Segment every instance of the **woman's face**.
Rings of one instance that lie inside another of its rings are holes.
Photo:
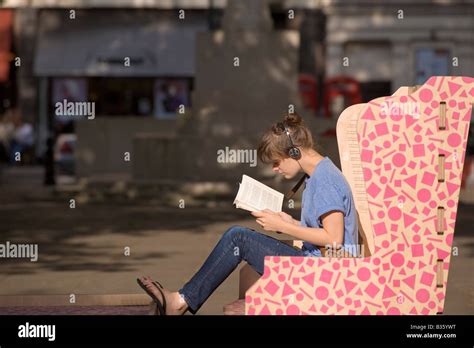
[[[273,161],[272,168],[274,172],[277,172],[285,177],[285,179],[290,179],[296,176],[299,172],[301,168],[297,161],[293,159],[289,158],[284,158],[286,159],[277,160]]]

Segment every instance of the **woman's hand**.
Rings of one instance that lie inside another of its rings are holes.
[[[284,227],[285,223],[292,223],[292,218],[287,214],[287,216],[283,217],[278,213],[272,211],[267,209],[260,211],[250,213],[257,218],[256,221],[264,230],[269,231],[282,231],[283,227]]]
[[[295,220],[292,216],[284,212],[278,212],[277,214],[285,221],[295,225],[299,225],[299,221]]]

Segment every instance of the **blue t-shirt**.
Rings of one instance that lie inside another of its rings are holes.
[[[334,164],[327,156],[318,163],[310,177],[305,180],[305,187],[302,196],[301,226],[319,228],[323,228],[321,216],[331,211],[341,211],[344,215],[344,233],[343,248],[349,252],[354,256],[358,256],[358,226],[356,210],[350,186],[340,170]],[[306,256],[322,256],[320,251],[317,246],[307,242],[303,242],[302,250]]]

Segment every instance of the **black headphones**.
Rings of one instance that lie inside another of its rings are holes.
[[[298,161],[302,157],[300,149],[295,146],[293,142],[290,134],[289,129],[286,125],[287,124],[283,121],[281,125],[284,130],[285,134],[287,135],[289,146],[287,152],[288,150],[288,156],[293,159]],[[294,187],[287,193],[286,198],[290,200],[293,196],[298,190],[308,176],[306,173],[305,173]]]
[[[290,135],[289,129],[288,128],[285,124],[285,122],[283,122],[284,131],[288,138],[289,147],[288,148],[288,153],[289,157],[296,160],[300,160],[301,158],[301,153],[300,149],[295,146]]]

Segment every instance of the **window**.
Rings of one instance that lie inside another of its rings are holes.
[[[449,69],[449,65],[450,53],[448,49],[440,48],[420,48],[416,50],[415,58],[416,80],[416,84],[420,85],[424,83],[432,76],[446,76],[450,75]]]

